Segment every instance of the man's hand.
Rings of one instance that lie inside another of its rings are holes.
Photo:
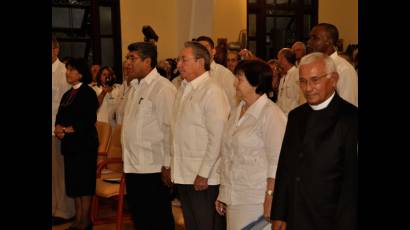
[[[251,51],[246,49],[242,49],[239,53],[239,54],[242,58],[244,60],[251,60],[255,58]]]
[[[172,186],[171,176],[170,171],[171,169],[169,167],[167,168],[163,166],[162,165],[161,172],[161,176],[162,182],[163,182],[165,186],[170,187]]]
[[[62,126],[58,124],[58,125],[55,126],[54,133],[57,138],[61,140],[65,135],[65,127]]]
[[[206,190],[208,187],[208,178],[200,177],[202,176],[197,175],[194,182],[194,187],[195,191],[199,191]]]
[[[215,201],[215,206],[216,210],[218,213],[218,214],[223,216],[224,214],[225,216],[226,210],[226,204],[218,200]]]

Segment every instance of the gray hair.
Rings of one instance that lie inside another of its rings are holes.
[[[296,41],[292,46],[292,50],[294,50],[294,47],[297,45],[301,45],[306,53],[306,46],[303,42],[299,41]]]
[[[208,50],[205,46],[198,42],[194,41],[186,41],[184,45],[185,48],[191,48],[193,52],[194,57],[197,59],[203,58],[204,60],[204,66],[206,71],[209,71],[210,69],[210,55]]]
[[[301,58],[299,66],[299,68],[304,65],[305,65],[320,61],[324,63],[325,65],[325,69],[326,73],[328,73],[337,72],[335,63],[334,62],[331,57],[321,52],[313,52]]]

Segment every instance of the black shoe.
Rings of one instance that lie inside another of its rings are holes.
[[[93,224],[90,223],[84,230],[93,230]]]
[[[74,217],[67,219],[60,217],[52,216],[52,223],[53,227],[55,225],[60,225],[70,222],[74,220]]]

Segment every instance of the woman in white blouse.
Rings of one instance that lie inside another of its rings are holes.
[[[268,64],[259,60],[247,60],[239,63],[235,69],[236,81],[235,80],[236,94],[242,99],[238,107],[232,110],[224,131],[220,170],[221,179],[219,195],[215,205],[217,212],[221,215],[227,215],[227,230],[233,230],[240,229],[252,222],[257,220],[262,214],[268,221],[270,214],[275,176],[282,142],[286,126],[287,118],[278,106],[265,95],[272,90],[272,71]]]
[[[93,87],[97,94],[100,105],[97,114],[97,120],[99,121],[106,122],[114,126],[116,125],[116,110],[124,91],[122,85],[116,83],[116,77],[114,71],[108,66],[102,66],[96,76],[97,80],[97,85]]]

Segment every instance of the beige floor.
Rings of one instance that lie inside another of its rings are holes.
[[[184,230],[183,223],[182,211],[180,207],[176,206],[172,206],[173,210],[174,218],[176,223],[175,227],[176,226],[175,230]],[[93,230],[115,230],[115,223],[111,224],[94,225]],[[68,223],[66,224],[52,227],[52,230],[64,230],[68,228],[71,224],[72,223]],[[122,224],[122,230],[134,230],[134,227],[132,223],[127,223],[127,222]],[[102,215],[110,215],[115,213],[115,209],[105,209],[107,210],[102,210]]]

